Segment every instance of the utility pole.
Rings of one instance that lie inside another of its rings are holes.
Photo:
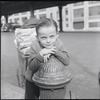
[[[6,14],[4,15],[6,23],[8,23],[8,15]]]
[[[60,25],[60,32],[64,31],[62,29],[62,5],[60,5],[58,6],[59,10],[59,18],[60,16],[59,25],[60,23],[59,27]]]
[[[29,4],[31,15],[32,19],[34,16],[34,11],[33,6],[31,1],[30,0]]]

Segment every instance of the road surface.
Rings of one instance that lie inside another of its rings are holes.
[[[98,76],[98,72],[100,68],[100,33],[95,33],[97,32],[91,33],[92,32],[82,33],[84,32],[77,33],[73,33],[69,32],[71,33],[60,33],[60,37],[66,47],[67,50],[70,57],[70,64],[68,67],[69,71],[70,71],[73,77],[73,79],[68,88],[67,87],[68,92],[70,90],[75,94],[77,98],[81,99],[98,99],[99,97],[99,93]],[[16,70],[18,66],[18,56],[16,48],[14,44],[14,33],[8,32],[1,32],[1,80],[8,82],[16,86],[18,86],[18,84],[16,74]]]

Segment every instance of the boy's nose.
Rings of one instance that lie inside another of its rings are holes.
[[[50,41],[49,37],[47,40],[47,43],[51,42]]]

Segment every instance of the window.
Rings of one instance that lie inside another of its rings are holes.
[[[89,27],[93,28],[94,27],[100,27],[100,22],[90,22],[89,25]]]
[[[20,18],[15,18],[14,21],[16,23],[18,23],[19,19]]]
[[[10,19],[9,22],[12,23],[12,19]]]
[[[68,9],[66,7],[65,11],[65,15],[68,15]]]
[[[66,18],[67,23],[68,22],[68,18]]]
[[[81,9],[75,9],[74,12],[74,17],[76,18],[85,16],[84,15],[84,13],[83,8],[79,8]]]
[[[76,29],[83,29],[84,27],[84,21],[80,21],[82,22],[74,22],[73,26],[75,30]]]
[[[41,14],[40,13],[39,18],[46,18],[46,14]]]
[[[50,14],[50,18],[53,19],[53,16],[51,12]]]
[[[27,17],[22,17],[22,21],[25,23],[27,19]]]
[[[67,25],[66,23],[66,27],[69,27],[68,23]]]
[[[100,15],[100,6],[97,6],[93,7],[89,7],[89,16],[96,16]]]

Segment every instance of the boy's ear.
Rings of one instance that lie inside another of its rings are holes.
[[[36,36],[37,40],[39,40],[37,34]]]

